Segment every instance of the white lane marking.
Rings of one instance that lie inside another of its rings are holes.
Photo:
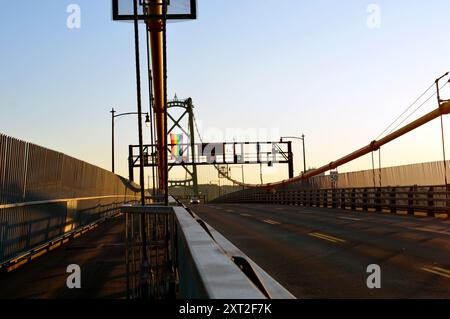
[[[359,221],[362,219],[350,217],[339,217],[337,218],[342,219],[354,221]]]
[[[248,214],[241,213],[240,215],[246,217],[252,217],[252,215]]]
[[[227,209],[226,212],[233,213],[234,211],[235,210]]]
[[[263,220],[263,222],[274,225],[278,225],[282,223],[269,219],[265,219],[267,220]]]
[[[433,230],[423,227],[407,227],[407,229],[413,230],[417,230],[427,232],[433,233],[440,234],[450,235],[450,232],[443,231]]]

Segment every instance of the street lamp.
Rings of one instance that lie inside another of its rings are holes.
[[[283,142],[283,139],[295,139],[302,140],[303,148],[303,161],[304,169],[303,173],[306,173],[306,163],[305,146],[305,135],[303,134],[302,133],[301,137],[297,137],[293,136],[282,137],[280,138],[280,142]]]
[[[128,112],[115,115],[116,112],[113,107],[110,112],[112,115],[111,120],[112,118],[112,172],[115,173],[115,141],[115,127],[114,122],[115,118],[122,116],[131,115],[137,115],[140,113],[136,112]],[[150,117],[149,113],[145,113],[146,116],[145,123],[147,127],[150,127],[151,123],[150,121]],[[145,114],[140,114],[143,115]]]

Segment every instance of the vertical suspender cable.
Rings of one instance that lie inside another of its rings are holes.
[[[167,103],[167,39],[166,35],[167,23],[167,0],[163,0],[162,5],[163,3],[163,62],[164,98],[164,134],[166,142],[164,146],[164,152],[167,154],[164,156],[165,162],[164,168],[165,170],[165,205],[168,206],[168,197],[169,193],[168,184],[168,160],[167,151],[168,153],[167,145],[168,147],[167,138],[167,110],[168,112]]]
[[[153,155],[154,153],[154,142],[155,144],[154,135],[154,128],[155,122],[154,124],[153,99],[153,91],[151,61],[151,56],[150,58],[151,53],[150,48],[149,30],[146,31],[147,53],[148,74],[149,96],[149,115],[151,123],[150,124],[150,134],[151,140],[150,153],[152,164],[152,195],[155,196],[155,189],[156,185],[155,180],[155,169],[154,165],[155,159]]]
[[[145,190],[143,148],[142,121],[142,110],[141,91],[140,70],[139,43],[138,8],[138,0],[134,0],[134,25],[135,41],[136,75],[137,102],[138,114],[139,149],[140,165],[140,181],[141,201],[141,205],[145,206]],[[146,273],[148,264],[147,253],[146,237],[145,220],[145,216],[143,213],[140,217],[140,229],[142,241],[142,258],[143,266],[142,270],[144,275]],[[146,298],[147,296],[148,290],[145,279],[142,283],[142,293],[143,293],[142,297]]]
[[[379,149],[379,186],[381,189],[382,185],[382,175],[381,160],[381,146]]]
[[[444,169],[444,178],[446,189],[446,193],[448,184],[447,179],[447,165],[446,160],[445,141],[444,132],[443,121],[443,117],[442,115],[440,116],[441,120],[441,128],[442,146],[443,153]]]
[[[140,173],[141,195],[141,204],[145,206],[145,188],[144,171],[143,148],[142,121],[142,115],[141,86],[140,72],[139,41],[138,16],[138,7],[137,0],[134,0],[134,22],[135,44],[136,82],[137,97],[138,119],[139,150],[140,164]]]
[[[372,168],[373,182],[374,190],[376,187],[375,171],[374,157],[374,153],[372,150],[371,154],[372,162]]]
[[[443,151],[444,172],[445,190],[447,202],[446,201],[446,206],[449,206],[448,199],[448,192],[447,171],[447,166],[446,159],[445,144],[444,131],[442,111],[440,115],[441,125],[442,149]],[[445,84],[440,88],[439,86],[439,82],[442,78],[446,77],[449,73],[450,72],[446,72],[444,75],[439,78],[435,80],[437,98],[439,109],[443,108],[442,107],[441,102],[443,102],[440,97],[440,89],[445,86]]]

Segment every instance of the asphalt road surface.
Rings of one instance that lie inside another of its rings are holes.
[[[94,230],[89,232],[59,248],[52,251],[8,274],[0,275],[0,299],[48,299],[61,298],[65,299],[80,298],[126,298],[125,252],[124,239],[124,216],[107,221]],[[66,272],[69,264],[78,264],[81,269],[81,289],[68,289],[65,281],[70,274]]]
[[[209,205],[194,205],[190,208],[206,222],[220,232],[290,291],[298,298],[450,298],[450,221],[416,217],[362,212],[352,212],[338,209],[308,208],[293,206],[250,204],[213,204]],[[372,274],[367,272],[367,267],[372,264],[379,264],[381,273],[381,288],[368,289],[367,278]]]

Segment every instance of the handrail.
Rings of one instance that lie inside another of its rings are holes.
[[[281,190],[275,193],[262,189],[248,189],[226,194],[212,201],[214,203],[254,203],[277,204],[293,205],[314,207],[345,208],[349,207],[354,210],[359,209],[366,211],[370,209],[374,209],[378,211],[387,210],[394,212],[403,210],[412,215],[418,214],[443,218],[448,218],[450,214],[450,189],[446,190],[446,185],[439,185],[437,186],[410,186],[375,188],[371,187],[363,188],[321,189],[288,189]]]
[[[126,224],[127,296],[134,298],[174,298],[176,294],[173,288],[178,284],[179,297],[189,299],[205,298],[214,299],[236,299],[296,298],[244,254],[210,226],[205,223],[178,202],[179,206],[163,206],[159,205],[137,206],[123,206],[122,211],[126,217]],[[140,231],[135,225],[144,215],[149,238],[147,250],[156,249],[159,253],[155,255],[148,254],[148,259],[144,260],[140,254],[135,254],[139,249],[142,241]],[[245,271],[238,266],[245,264]]]
[[[73,201],[77,201],[92,200],[96,199],[117,198],[138,198],[138,196],[132,195],[106,195],[102,196],[85,197],[73,198],[66,198],[62,199],[46,200],[40,201],[24,202],[14,203],[4,204],[0,204],[0,209],[5,209],[21,207],[37,205],[49,204]]]

